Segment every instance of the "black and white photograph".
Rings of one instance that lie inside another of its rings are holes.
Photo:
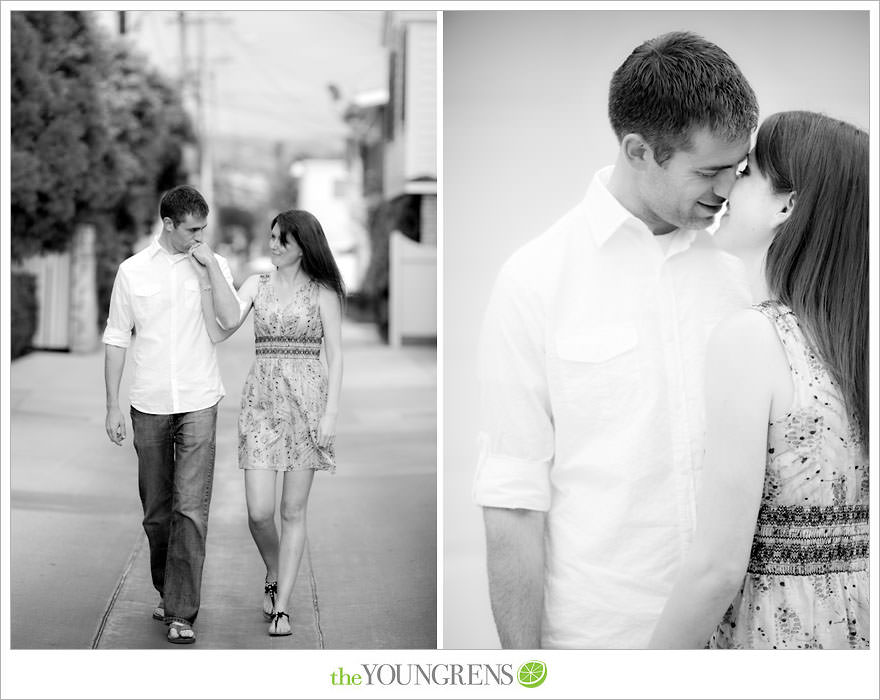
[[[11,230],[2,237],[10,262],[9,478],[10,642],[12,650],[222,649],[226,650],[436,649],[436,401],[437,307],[436,13],[428,11],[286,11],[183,9],[67,10],[35,6],[10,12]]]
[[[0,700],[153,698],[370,698],[876,698],[880,692],[878,565],[877,411],[879,359],[880,2],[644,2],[318,2],[307,0],[100,2],[3,0],[0,10],[0,400]]]
[[[870,644],[868,501],[868,227],[869,15],[867,11],[754,11],[444,12],[443,27],[444,397],[444,646],[448,648],[593,649],[866,649]]]

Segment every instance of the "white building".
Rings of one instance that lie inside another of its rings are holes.
[[[291,167],[291,175],[297,180],[298,186],[297,208],[307,210],[315,216],[321,224],[348,291],[353,292],[359,290],[369,259],[369,240],[362,223],[355,218],[350,201],[350,174],[344,159],[306,159],[295,161]]]
[[[389,52],[389,100],[386,112],[386,145],[384,157],[384,193],[387,200],[401,194],[421,194],[420,217],[420,243],[415,243],[400,234],[392,234],[390,244],[389,341],[396,345],[405,337],[436,337],[437,271],[437,143],[436,14],[430,11],[390,11],[386,15],[383,43]]]

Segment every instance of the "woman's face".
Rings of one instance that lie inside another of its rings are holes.
[[[739,174],[729,196],[727,210],[722,217],[714,238],[721,248],[735,255],[742,256],[765,250],[772,240],[775,230],[787,217],[790,210],[789,194],[774,193],[770,180],[762,174],[755,164],[753,151],[748,158],[747,164]]]
[[[279,268],[298,262],[302,256],[302,251],[300,247],[293,236],[288,236],[286,245],[281,243],[280,232],[277,225],[271,229],[269,245],[272,263]]]

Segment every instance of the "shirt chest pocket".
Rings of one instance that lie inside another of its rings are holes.
[[[149,319],[161,310],[162,306],[162,298],[160,285],[156,283],[143,283],[133,287],[132,292],[132,304],[135,318],[141,320]]]
[[[549,376],[556,387],[553,393],[565,399],[566,408],[585,418],[594,419],[612,419],[628,415],[640,397],[642,386],[640,346],[638,332],[633,325],[607,325],[592,328],[588,331],[565,329],[558,330],[555,339],[555,355],[549,360]]]
[[[183,293],[184,297],[184,302],[187,309],[193,309],[199,307],[200,303],[200,286],[198,280],[189,279],[184,282],[184,289]]]

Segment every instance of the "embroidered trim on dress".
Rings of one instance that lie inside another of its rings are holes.
[[[288,357],[319,357],[321,348],[321,341],[314,341],[290,338],[282,336],[261,336],[255,338],[255,351],[257,356]]]
[[[810,575],[867,570],[869,537],[868,505],[848,505],[822,507],[782,506],[762,507],[759,514],[756,532],[752,547],[748,572],[757,574]]]

